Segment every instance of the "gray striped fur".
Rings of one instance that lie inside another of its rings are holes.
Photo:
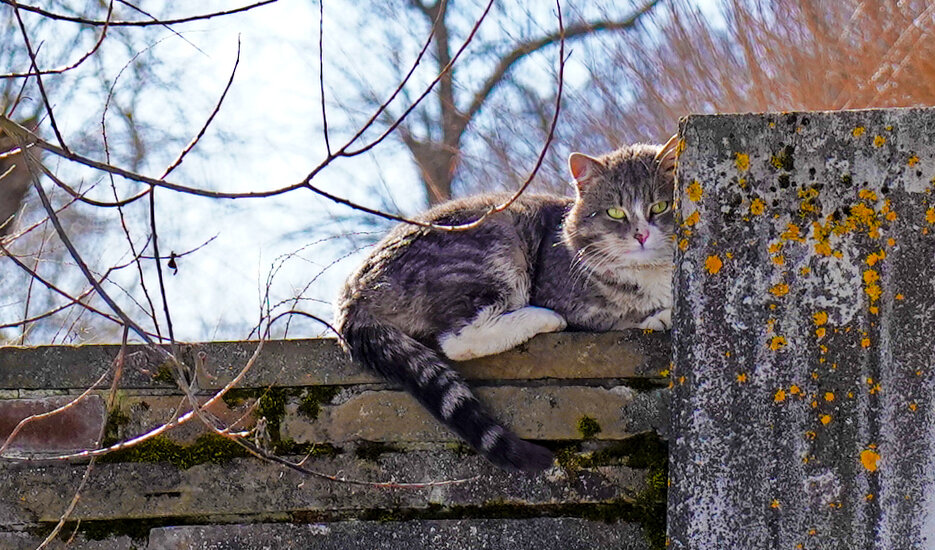
[[[541,332],[559,330],[611,331],[630,327],[667,328],[670,310],[674,220],[671,209],[653,215],[651,205],[672,200],[674,147],[632,145],[596,159],[579,155],[570,160],[577,191],[575,199],[551,195],[524,195],[507,210],[492,216],[476,229],[448,232],[401,224],[389,233],[347,282],[338,302],[336,325],[351,356],[365,366],[404,386],[425,408],[492,462],[504,468],[537,471],[552,464],[552,454],[544,448],[521,440],[486,412],[459,374],[443,359],[447,354],[462,359],[502,351]],[[420,219],[445,225],[469,223],[508,197],[488,194],[450,202],[426,212]],[[615,219],[607,213],[610,208],[627,211],[627,219]]]

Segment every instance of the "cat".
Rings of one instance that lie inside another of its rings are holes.
[[[493,215],[474,229],[452,232],[403,223],[391,231],[347,281],[337,303],[336,328],[350,357],[403,387],[431,413],[495,465],[509,470],[541,471],[553,464],[551,451],[523,440],[500,424],[483,408],[463,379],[445,360],[459,361],[506,351],[541,333],[565,330],[607,331],[631,328],[666,329],[671,322],[674,218],[672,206],[674,188],[675,138],[663,146],[634,144],[597,158],[574,152],[567,161],[576,187],[576,198],[553,195],[523,195],[506,210]],[[502,194],[487,194],[440,204],[418,219],[440,225],[468,224],[508,198]]]

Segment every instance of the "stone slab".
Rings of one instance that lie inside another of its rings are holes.
[[[635,400],[637,391],[625,386],[616,386],[611,388],[575,386],[551,387],[506,387],[474,388],[478,397],[496,416],[523,438],[539,440],[575,440],[584,437],[578,423],[585,418],[593,419],[601,429],[592,436],[598,439],[622,439],[634,434],[620,411]],[[283,423],[283,436],[302,442],[328,441],[338,443],[360,439],[371,441],[449,441],[458,440],[407,393],[396,391],[363,391],[335,405],[325,405],[314,422],[298,414],[288,414]]]
[[[670,449],[669,534],[674,549],[853,548],[935,548],[935,205],[935,109],[907,110],[690,117],[682,121],[678,179],[681,221],[677,262],[674,343],[673,445]]]
[[[113,537],[103,540],[90,540],[79,535],[67,543],[60,538],[53,539],[45,548],[49,550],[130,550],[138,548],[128,536]],[[25,532],[0,532],[0,547],[4,550],[34,550],[42,544],[44,538]],[[70,537],[70,530],[65,532]]]
[[[599,334],[573,333],[543,334],[515,349],[496,356],[460,363],[459,368],[470,380],[628,378],[658,377],[660,371],[668,368],[670,353],[668,333],[633,331]],[[0,347],[0,389],[86,389],[110,368],[119,350],[118,345],[85,345],[81,346]],[[240,387],[338,385],[383,382],[379,378],[350,363],[334,339],[267,341],[258,360]],[[194,365],[198,356],[204,367],[197,377],[203,390],[219,389],[232,379],[254,353],[257,342],[216,342],[180,345],[180,355],[187,365]],[[147,388],[172,388],[172,382],[154,382],[153,378],[165,365],[157,352],[138,345],[129,347],[121,383],[122,389]]]
[[[52,397],[33,399],[0,399],[0,444],[6,441],[20,421],[30,416],[47,413],[66,406],[61,412],[28,421],[8,445],[8,451],[40,452],[70,452],[94,447],[97,443],[105,417],[104,403],[100,396],[91,395],[66,407],[75,397]]]
[[[570,518],[535,518],[525,520],[493,519],[408,521],[404,522],[339,522],[300,525],[282,524],[222,525],[172,527],[153,529],[150,534],[148,550],[257,550],[274,548],[278,550],[345,550],[351,548],[362,550],[395,550],[402,548],[441,550],[488,549],[509,550],[590,550],[601,548],[613,548],[617,550],[640,550],[648,548],[639,525],[628,523],[606,523]]]
[[[543,505],[602,502],[623,498],[632,498],[647,488],[646,471],[617,464],[567,471],[557,466],[539,475],[503,472],[476,455],[455,449],[438,448],[385,453],[373,459],[358,458],[352,453],[308,459],[306,468],[346,479],[380,482],[424,482],[467,479],[465,483],[409,488],[382,487],[333,481],[303,474],[257,459],[226,459],[221,465],[209,462],[181,470],[168,463],[98,463],[71,518],[85,520],[138,519],[222,516],[262,516],[305,513],[356,517],[361,511],[378,510],[423,509],[433,505],[460,506],[481,506],[489,503]],[[81,464],[61,464],[36,465],[7,463],[0,472],[0,525],[22,525],[56,521],[72,497],[86,468]]]

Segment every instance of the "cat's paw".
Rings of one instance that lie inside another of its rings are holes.
[[[656,330],[668,330],[672,324],[671,318],[672,308],[665,308],[646,318],[638,326],[638,328]]]
[[[558,332],[563,330],[567,327],[567,323],[563,316],[550,309],[534,306],[528,306],[512,313],[515,315],[522,315],[525,322],[529,324],[534,334],[548,332]]]

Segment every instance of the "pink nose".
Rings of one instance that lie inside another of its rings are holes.
[[[639,241],[642,246],[648,238],[648,232],[644,233],[638,232],[635,234],[635,238]]]

